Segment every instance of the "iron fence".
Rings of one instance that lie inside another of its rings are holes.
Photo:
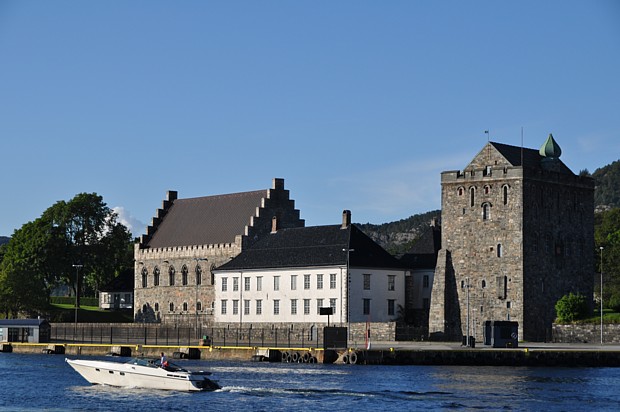
[[[253,347],[278,347],[313,348],[322,347],[323,343],[322,329],[316,327],[295,329],[289,328],[251,328],[209,327],[154,325],[128,325],[68,324],[54,324],[51,329],[51,341],[57,343],[114,344],[168,345],[185,346],[209,345],[214,346]]]

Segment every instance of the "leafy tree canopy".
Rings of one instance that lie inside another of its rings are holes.
[[[59,285],[71,285],[75,291],[77,278],[77,290],[83,293],[92,293],[108,282],[122,270],[132,265],[131,235],[126,227],[117,221],[117,216],[103,201],[102,197],[96,194],[80,193],[69,201],[59,201],[44,212],[41,217],[32,222],[27,223],[15,231],[9,242],[0,249],[0,310],[14,315],[21,311],[37,311],[46,306],[51,289]]]

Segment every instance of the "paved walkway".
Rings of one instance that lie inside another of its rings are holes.
[[[408,342],[398,341],[394,342],[390,341],[379,341],[377,342],[371,342],[371,349],[378,350],[388,350],[391,348],[395,350],[454,350],[475,349],[462,346],[459,342]],[[620,351],[620,344],[606,344],[602,345],[598,344],[543,343],[539,342],[520,342],[518,349],[539,350],[547,350],[568,351],[572,350],[579,351]],[[475,350],[493,350],[494,348],[484,345],[477,341]],[[364,345],[352,345],[362,349]]]

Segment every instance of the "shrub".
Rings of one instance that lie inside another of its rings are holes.
[[[570,323],[588,316],[588,308],[586,298],[580,294],[573,294],[572,292],[568,295],[566,295],[559,299],[555,306],[558,321],[562,323]]]

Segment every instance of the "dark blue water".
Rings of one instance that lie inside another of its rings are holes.
[[[204,393],[186,393],[91,386],[66,364],[62,355],[0,354],[0,410],[55,411],[145,411],[162,410],[193,411],[345,411],[388,410],[392,411],[440,409],[447,410],[545,410],[549,411],[620,410],[620,368],[546,368],[391,366],[280,364],[241,362],[180,361],[180,365],[191,368],[212,370],[223,387],[220,391]],[[117,361],[121,358],[107,358]]]

